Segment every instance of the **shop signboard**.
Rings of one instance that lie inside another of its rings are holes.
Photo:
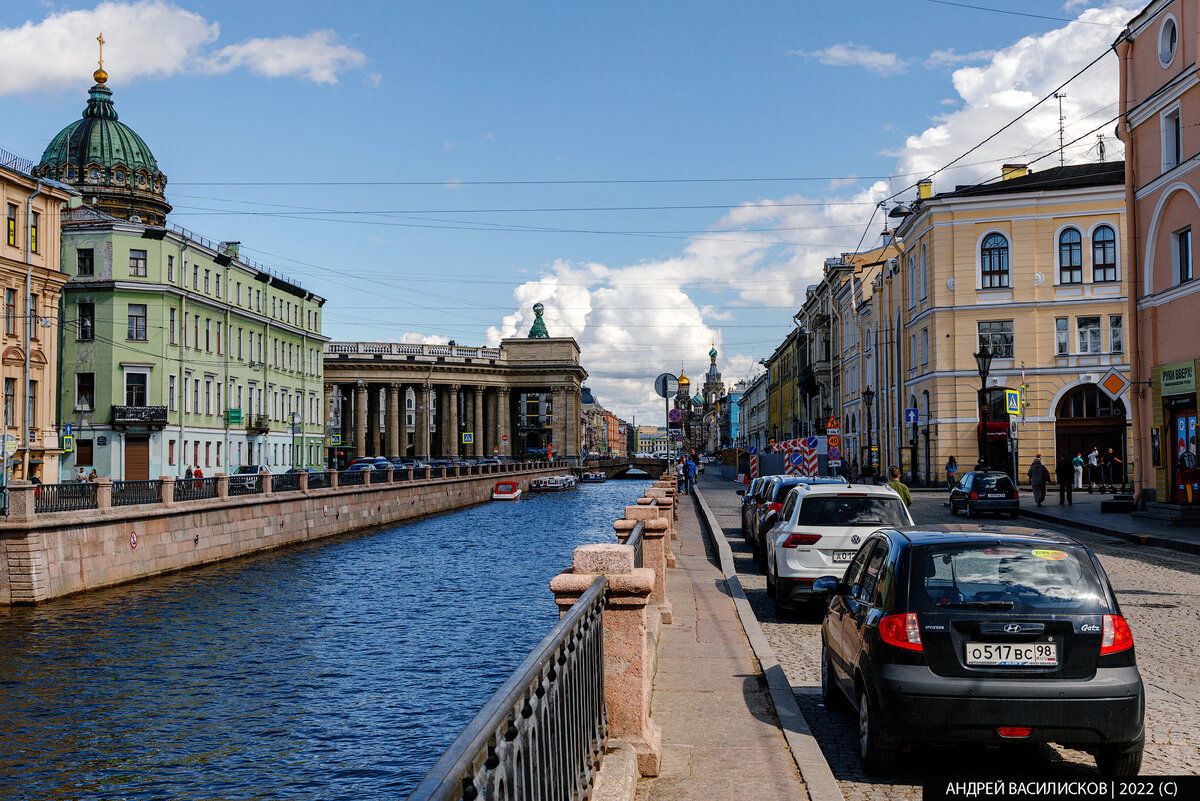
[[[1161,396],[1185,394],[1194,394],[1196,390],[1194,362],[1189,361],[1162,366],[1161,374]]]

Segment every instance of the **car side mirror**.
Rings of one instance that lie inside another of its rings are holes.
[[[818,593],[833,594],[837,592],[841,581],[837,578],[832,576],[823,576],[814,580],[812,586],[812,593]]]
[[[762,520],[761,527],[765,530],[769,530],[777,524],[778,520],[778,514],[773,509],[764,515]]]

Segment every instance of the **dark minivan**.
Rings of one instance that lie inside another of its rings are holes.
[[[986,529],[963,526],[935,526],[920,530],[882,530],[866,540],[841,578],[821,577],[813,589],[832,592],[822,629],[822,691],[828,705],[849,697],[857,711],[860,757],[867,772],[884,773],[893,768],[904,745],[915,743],[960,743],[1053,742],[1093,754],[1100,770],[1107,775],[1130,776],[1140,771],[1144,739],[1144,695],[1130,631],[1099,561],[1087,547],[1064,535],[1022,528]]]

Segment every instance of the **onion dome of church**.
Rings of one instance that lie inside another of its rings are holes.
[[[112,99],[112,90],[106,86],[108,75],[101,67],[93,75],[96,83],[91,87],[87,104],[81,118],[68,125],[52,138],[33,173],[35,177],[51,179],[74,186],[82,192],[85,201],[116,217],[161,227],[172,207],[166,201],[164,191],[167,180],[146,143],[133,129],[119,121]]]
[[[714,361],[718,354],[714,344],[709,352],[710,359]]]
[[[704,400],[700,393],[698,393],[692,398],[692,403],[696,406],[701,408],[704,404]]]
[[[681,368],[681,372],[678,377],[678,384],[681,388],[690,386],[690,381],[687,377],[683,370]]]

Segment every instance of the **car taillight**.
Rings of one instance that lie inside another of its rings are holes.
[[[768,509],[777,513],[781,512],[782,504],[773,502],[769,504]]]
[[[1015,499],[1019,499],[1019,491],[1015,490],[1013,492],[1013,496],[1011,496]]]
[[[881,638],[885,643],[901,648],[917,651],[923,651],[918,624],[918,617],[916,613],[888,614],[879,620],[879,631]]]
[[[1100,654],[1104,655],[1119,652],[1131,648],[1133,644],[1132,633],[1130,628],[1125,619],[1119,615],[1104,615]]]
[[[973,500],[977,500],[978,496],[976,491],[972,490],[969,494],[969,498]]]
[[[821,535],[809,534],[791,534],[782,544],[782,548],[794,548],[803,545],[813,545],[821,539]]]
[[[1032,731],[1031,727],[1002,726],[997,729],[1000,736],[1006,738],[1024,738],[1029,737]]]

